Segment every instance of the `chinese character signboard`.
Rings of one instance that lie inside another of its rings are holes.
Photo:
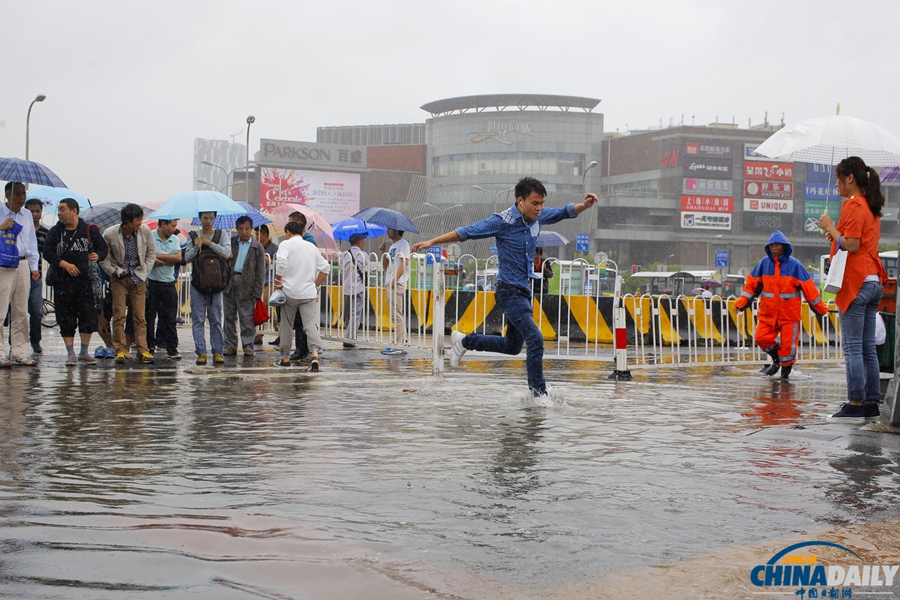
[[[698,211],[712,213],[733,213],[733,197],[716,196],[694,195],[684,194],[681,198],[681,211]]]
[[[269,211],[285,203],[303,204],[322,215],[330,224],[350,217],[360,210],[360,175],[352,173],[326,172],[263,168],[260,189],[260,205],[263,211]]]
[[[765,232],[770,233],[775,230],[780,230],[790,237],[793,224],[793,214],[788,214],[765,212],[745,212],[743,216],[744,231],[749,232]]]
[[[733,196],[733,180],[711,179],[683,178],[683,194],[697,194],[716,195]]]
[[[789,213],[793,213],[793,200],[786,200],[764,199],[752,198],[744,197],[744,211],[749,212],[768,212]]]
[[[729,266],[729,252],[726,248],[725,250],[716,250],[716,268],[725,268]]]
[[[825,212],[826,204],[825,200],[805,200],[803,209],[804,219],[804,231],[809,232],[819,232],[818,219]],[[837,224],[840,216],[841,203],[832,201],[827,203],[829,215]]]
[[[732,160],[732,144],[723,141],[709,142],[705,142],[701,141],[695,142],[686,141],[684,150],[685,156],[689,159],[727,159]]]
[[[756,198],[789,199],[793,199],[794,184],[792,182],[764,181],[746,181],[744,185],[744,196]]]
[[[770,161],[771,159],[767,157],[760,155],[755,152],[758,147],[761,143],[744,143],[744,161]]]
[[[346,146],[305,142],[267,139],[261,139],[260,144],[260,162],[263,166],[278,167],[291,167],[298,166],[353,169],[364,169],[367,165],[366,146]]]
[[[684,178],[733,179],[733,169],[731,160],[706,159],[686,159],[683,164],[683,174]]]
[[[681,228],[688,229],[702,229],[731,230],[732,226],[732,215],[728,214],[699,212],[687,212],[681,211]]]
[[[589,233],[576,233],[576,251],[585,252],[589,251]]]
[[[808,199],[827,200],[839,201],[840,197],[835,184],[833,184],[829,192],[827,183],[822,183],[808,182],[804,184],[804,198]]]
[[[744,177],[747,179],[763,179],[789,181],[793,179],[794,173],[794,167],[792,163],[784,163],[753,161],[744,164]]]

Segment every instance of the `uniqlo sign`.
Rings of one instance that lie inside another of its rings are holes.
[[[745,181],[744,188],[744,196],[754,198],[789,199],[793,199],[793,182],[765,181]]]
[[[747,179],[763,179],[788,181],[793,180],[794,172],[794,168],[792,163],[777,163],[757,161],[746,162],[744,166],[744,177]]]
[[[681,211],[694,211],[712,213],[733,213],[733,197],[714,196],[682,195],[681,200]]]

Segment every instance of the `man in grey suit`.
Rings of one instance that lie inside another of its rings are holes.
[[[223,316],[225,356],[236,355],[238,347],[237,324],[240,320],[240,343],[245,356],[253,356],[255,333],[254,312],[257,301],[262,297],[266,271],[265,260],[265,251],[257,239],[253,237],[252,219],[243,215],[236,222],[238,236],[231,238],[231,251],[230,266],[234,274],[231,283],[224,291],[224,318]]]

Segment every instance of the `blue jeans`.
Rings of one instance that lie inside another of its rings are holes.
[[[851,303],[846,312],[840,314],[842,342],[845,356],[845,364],[848,393],[848,400],[861,401],[881,401],[879,366],[875,343],[876,319],[875,315],[882,296],[882,284],[877,282],[864,282],[855,300]]]
[[[29,332],[30,342],[32,345],[40,343],[42,339],[42,333],[41,329],[42,325],[43,308],[42,285],[43,281],[40,277],[37,281],[32,279],[28,303],[28,310],[30,318],[30,328]]]
[[[203,294],[192,285],[190,289],[191,297],[191,307],[192,331],[195,348],[195,353],[199,356],[207,353],[205,335],[205,323],[208,318],[210,325],[210,343],[213,354],[222,354],[224,350],[224,344],[222,318],[223,308],[223,296],[222,292],[215,294]]]
[[[463,341],[465,349],[496,352],[512,355],[518,355],[524,343],[526,347],[526,367],[529,387],[534,394],[546,394],[546,384],[543,374],[542,362],[544,341],[540,330],[533,319],[532,292],[528,290],[500,282],[496,288],[495,299],[502,311],[509,325],[506,336],[493,336],[474,333],[467,336]]]

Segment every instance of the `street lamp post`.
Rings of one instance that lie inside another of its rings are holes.
[[[582,191],[586,193],[585,182],[585,178],[587,174],[590,170],[598,165],[597,161],[591,161],[588,166],[584,171],[582,177]]]
[[[441,230],[442,234],[445,231],[444,224],[445,213],[452,209],[463,207],[464,205],[460,203],[453,205],[443,209],[428,202],[424,202],[423,205],[428,206],[439,211],[440,211],[441,226]]]
[[[26,139],[25,160],[29,160],[30,148],[30,116],[32,109],[33,105],[38,102],[42,102],[46,99],[46,95],[40,94],[30,103],[27,113],[26,124]]]
[[[195,182],[212,187],[213,188],[214,188],[221,193],[223,192],[223,188],[220,187],[210,182],[197,178]],[[227,189],[227,184],[226,187]]]
[[[472,188],[492,195],[493,197],[492,207],[492,211],[494,210],[499,194],[503,193],[507,193],[515,189],[515,185],[506,189],[494,191],[484,188],[478,185],[473,185]]]
[[[707,243],[707,266],[709,267],[711,263],[710,258],[710,244],[712,239],[722,238],[724,234],[719,234],[708,238]]]
[[[222,193],[230,187],[234,188],[234,172],[243,168],[241,167],[237,167],[229,171],[228,171],[223,167],[209,161],[200,161],[200,163],[221,170],[225,174],[226,182],[224,186],[220,188],[220,187],[208,182],[197,180],[196,181],[210,185],[217,188]]]
[[[249,202],[249,145],[250,127],[255,121],[255,117],[251,115],[246,118],[247,125],[246,152],[246,161],[245,165],[246,170],[245,197],[245,202]]]

